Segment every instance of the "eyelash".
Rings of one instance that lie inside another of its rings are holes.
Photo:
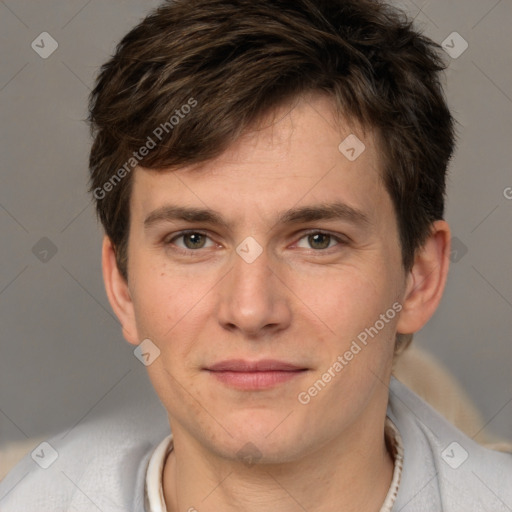
[[[319,234],[328,236],[335,240],[340,246],[348,245],[348,240],[335,235],[332,233],[326,231],[316,230],[310,230],[310,231],[303,233],[301,237],[297,240],[299,241],[310,235]],[[206,237],[210,239],[209,235],[205,232],[200,230],[185,230],[175,234],[171,239],[163,241],[165,246],[175,245],[172,243],[178,239],[191,234],[198,234]],[[175,246],[171,249],[179,254],[190,256],[199,251],[203,248],[197,249],[185,249]],[[320,254],[321,253],[329,253],[327,252],[334,247],[330,247],[325,249],[309,249],[314,253]]]

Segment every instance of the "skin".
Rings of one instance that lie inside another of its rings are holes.
[[[380,152],[374,133],[335,120],[332,102],[324,96],[312,95],[274,112],[275,116],[240,138],[220,157],[199,166],[157,172],[139,168],[134,171],[128,251],[128,283],[119,275],[110,239],[103,238],[103,271],[108,298],[122,325],[125,338],[135,346],[148,337],[162,351],[147,369],[152,383],[167,410],[175,447],[166,460],[163,477],[164,493],[168,511],[270,511],[340,511],[379,511],[390,485],[394,463],[386,450],[383,433],[396,332],[415,333],[429,320],[440,300],[447,276],[450,232],[445,221],[434,222],[431,235],[417,254],[412,270],[404,271],[393,204],[381,181]],[[253,361],[270,358],[289,362],[308,369],[289,381],[264,390],[233,390],[202,368],[233,357]],[[370,327],[397,301],[403,308],[306,406],[298,401],[298,394],[308,390],[366,328]],[[340,201],[364,213],[368,222],[358,223],[346,218],[303,222],[291,225],[276,222],[278,214],[290,208]],[[216,210],[231,226],[164,220],[144,229],[144,219],[167,203]],[[350,132],[363,141],[367,149],[352,163],[337,148]],[[246,237],[254,237],[264,252],[249,264],[235,250]],[[261,455],[255,464],[246,465],[237,454],[248,443],[252,443]],[[207,235],[202,238],[176,237],[184,229],[199,230]],[[311,239],[318,231],[333,235]]]

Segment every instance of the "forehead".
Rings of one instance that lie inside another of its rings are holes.
[[[332,100],[322,96],[302,99],[276,109],[245,133],[217,158],[197,165],[165,170],[150,170],[138,167],[134,170],[131,207],[134,217],[146,217],[168,203],[205,207],[217,210],[228,210],[234,222],[244,209],[251,208],[261,215],[273,215],[287,207],[326,202],[340,202],[355,210],[365,211],[368,217],[387,197],[381,177],[381,159],[374,131],[364,130],[355,122],[348,123],[337,117]]]

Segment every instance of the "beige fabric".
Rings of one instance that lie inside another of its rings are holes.
[[[34,450],[41,442],[46,440],[42,438],[32,438],[22,441],[9,443],[8,445],[0,445],[0,481],[6,475],[11,468],[15,465],[28,453]]]
[[[399,355],[395,361],[393,373],[395,377],[421,397],[460,430],[479,443],[492,449],[512,452],[512,440],[502,440],[491,435],[485,427],[486,423],[468,395],[441,362],[432,355],[413,344],[406,351]]]
[[[512,452],[512,442],[498,439],[490,435],[483,427],[485,423],[471,400],[447,369],[435,358],[430,354],[419,348],[414,343],[396,358],[393,373],[395,377],[424,399],[452,423],[474,440],[492,449]],[[6,446],[0,445],[0,481],[11,468],[28,453],[46,439],[34,438],[26,441],[11,443]]]

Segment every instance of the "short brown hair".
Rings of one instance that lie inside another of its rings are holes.
[[[316,91],[329,94],[340,113],[377,133],[382,153],[384,183],[394,205],[400,236],[404,269],[411,269],[416,249],[422,245],[429,233],[432,222],[443,217],[446,169],[454,147],[454,122],[445,101],[439,77],[445,66],[441,57],[440,46],[418,32],[403,12],[383,2],[367,0],[177,0],[164,3],[124,37],[110,60],[103,65],[90,99],[90,119],[94,141],[90,155],[90,189],[96,200],[97,213],[116,250],[117,266],[127,280],[127,246],[130,216],[129,203],[132,180],[130,170],[137,164],[154,169],[189,165],[206,161],[219,155],[260,118],[288,100]],[[150,151],[138,151],[150,145],[149,138],[152,142]]]

